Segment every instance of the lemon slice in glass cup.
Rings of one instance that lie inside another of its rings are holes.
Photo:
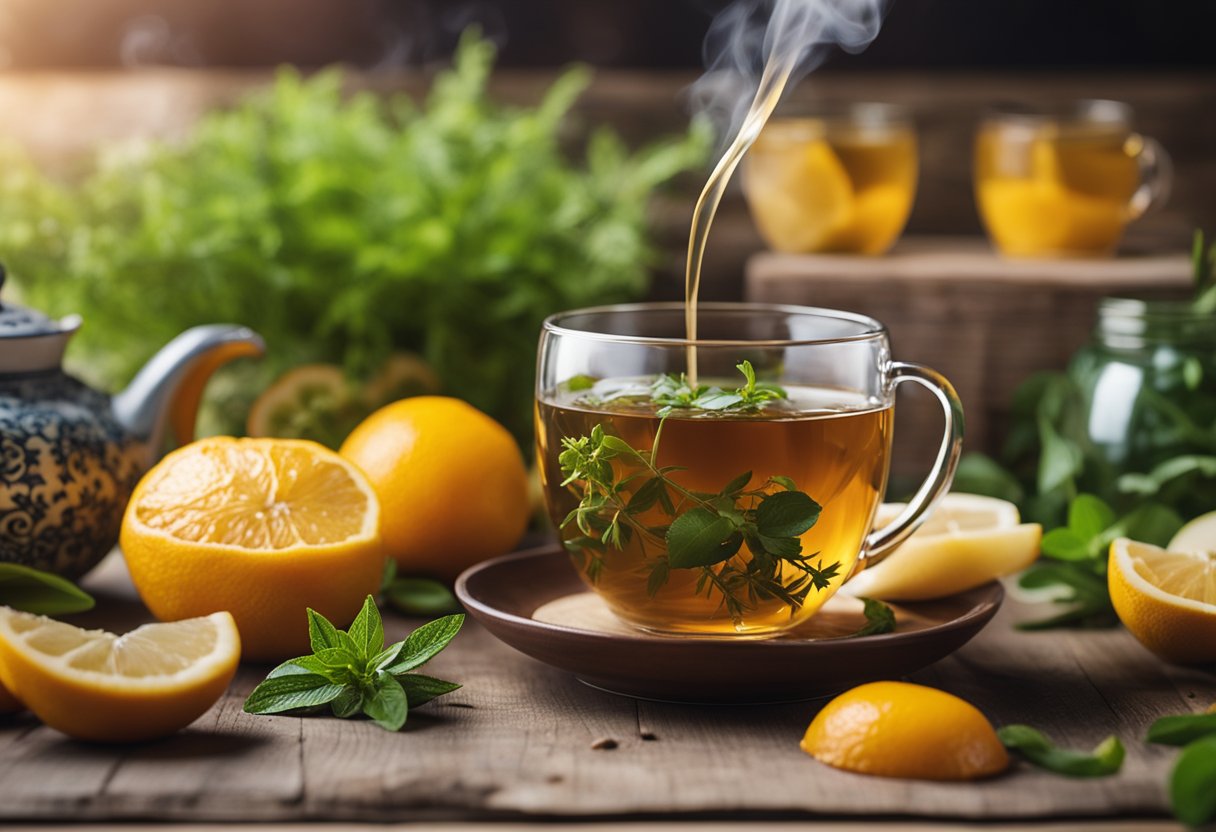
[[[210,708],[228,688],[240,658],[240,640],[234,620],[225,612],[179,622],[146,625],[121,636],[99,630],[84,630],[53,619],[0,607],[0,679],[46,724],[74,738],[102,742],[133,742],[165,736],[187,726]]]
[[[850,579],[841,590],[851,595],[894,601],[921,601],[953,595],[1027,568],[1039,555],[1042,529],[1039,524],[1021,523],[1017,507],[1006,501],[978,495],[952,493],[943,498],[923,525],[905,542],[885,559]],[[887,503],[879,507],[875,527],[881,527],[892,521],[904,508],[903,504]]]

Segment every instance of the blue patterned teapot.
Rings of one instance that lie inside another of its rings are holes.
[[[68,341],[82,323],[78,315],[54,320],[38,312],[0,302],[0,561],[14,562],[75,578],[94,566],[117,542],[123,512],[136,483],[158,458],[170,427],[179,443],[190,442],[203,386],[215,368],[235,357],[260,355],[265,348],[259,336],[242,326],[213,325],[194,327],[171,341],[142,368],[126,390],[112,397],[89,387],[62,371],[61,360]],[[0,265],[0,289],[4,282],[4,269]]]

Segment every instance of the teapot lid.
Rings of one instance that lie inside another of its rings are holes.
[[[67,340],[80,326],[82,319],[74,315],[56,320],[40,312],[0,300],[0,373],[44,371],[59,366]],[[0,290],[2,290],[7,274],[4,266],[0,264]]]

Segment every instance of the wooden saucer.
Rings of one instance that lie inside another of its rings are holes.
[[[846,637],[864,625],[860,602],[846,596],[836,596],[808,623],[778,637],[762,640],[654,635],[638,631],[618,621],[595,595],[587,591],[563,549],[551,546],[500,557],[468,569],[456,582],[456,594],[472,616],[504,643],[544,663],[571,672],[587,685],[631,697],[683,702],[745,703],[791,701],[830,695],[868,681],[899,678],[949,655],[975,636],[996,613],[1005,595],[997,581],[939,601],[892,605],[898,622],[895,633],[857,638]]]

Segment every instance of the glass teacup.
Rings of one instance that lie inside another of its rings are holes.
[[[881,559],[919,526],[952,479],[964,431],[961,404],[949,382],[932,369],[891,360],[886,328],[871,318],[835,310],[755,304],[702,304],[698,316],[703,336],[694,343],[684,340],[683,304],[662,303],[612,306],[566,312],[545,321],[540,344],[536,416],[539,468],[548,511],[584,580],[622,621],[651,632],[767,636],[806,621],[858,570]],[[933,390],[946,416],[941,446],[931,473],[899,518],[875,531],[874,516],[886,488],[892,440],[894,387],[909,380]],[[688,366],[700,367],[700,379],[685,376]]]
[[[1038,111],[1009,108],[991,113],[980,125],[976,138],[974,168],[976,198],[980,215],[992,242],[1001,253],[1013,257],[1110,255],[1117,247],[1127,224],[1167,200],[1171,177],[1170,159],[1158,142],[1133,131],[1131,109],[1124,103],[1106,100],[1084,100],[1053,110]]]

